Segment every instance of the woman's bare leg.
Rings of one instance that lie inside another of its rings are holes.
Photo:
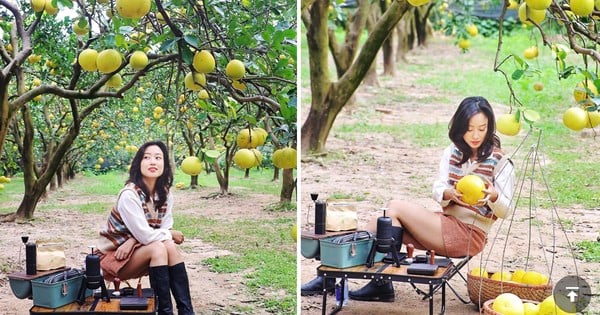
[[[168,259],[168,264],[169,266],[173,266],[182,262],[183,262],[183,258],[177,247],[177,245],[171,240],[167,241],[164,241],[163,244],[164,244],[167,251]]]
[[[418,244],[414,244],[416,248],[435,250],[439,254],[444,255],[446,251],[444,247],[441,221],[438,215],[422,207],[410,202],[398,200],[393,200],[388,203],[388,209],[385,214],[392,218],[392,224],[395,226],[403,226],[405,234],[408,234],[406,239],[402,240],[404,244],[409,243],[412,239]],[[375,218],[368,223],[367,229],[375,233],[377,229],[377,219]]]
[[[138,277],[141,271],[146,271],[150,267],[167,265],[168,261],[167,247],[161,242],[157,241],[149,244],[138,247],[134,252],[128,263],[123,266],[119,273],[119,277],[122,279],[129,279]]]

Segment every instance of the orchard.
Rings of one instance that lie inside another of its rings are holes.
[[[138,146],[145,141],[158,139],[168,144],[176,168],[189,157],[197,157],[192,168],[182,165],[185,173],[191,175],[190,186],[197,187],[197,176],[214,176],[218,179],[221,195],[228,195],[229,169],[238,166],[233,163],[238,146],[236,136],[242,130],[258,128],[264,131],[263,140],[255,149],[264,154],[296,145],[296,8],[285,1],[253,1],[250,8],[238,2],[135,0],[137,1],[21,0],[17,1],[0,1],[0,53],[2,60],[0,122],[0,148],[5,177],[24,176],[25,194],[16,212],[4,219],[32,218],[38,202],[47,192],[61,186],[80,172],[104,172],[112,170],[126,170]],[[295,184],[293,168],[283,170],[281,202],[291,202]],[[280,170],[263,160],[251,166],[272,170],[276,180]]]

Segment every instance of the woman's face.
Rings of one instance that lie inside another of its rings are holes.
[[[164,170],[164,159],[162,150],[157,145],[151,145],[146,148],[144,152],[140,166],[142,175],[145,178],[154,178],[156,179],[162,175]]]
[[[463,136],[464,141],[469,145],[474,153],[480,147],[484,140],[488,131],[488,119],[486,115],[480,112],[476,114],[469,119],[469,124],[467,132]]]

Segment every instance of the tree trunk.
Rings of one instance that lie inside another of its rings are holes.
[[[280,169],[277,167],[273,166],[273,177],[272,181],[278,181],[279,179],[279,173]]]
[[[383,60],[383,76],[395,76],[395,67],[396,65],[394,61],[394,50],[393,46],[394,38],[394,32],[395,28],[392,28],[382,46]],[[380,4],[381,12],[385,12],[387,9],[387,5],[385,0],[380,0]]]
[[[282,187],[280,195],[280,201],[283,202],[291,202],[292,200],[293,191],[295,190],[295,182],[293,174],[293,169],[284,169],[282,173]]]
[[[396,53],[396,61],[397,63],[406,61],[406,53],[413,47],[409,47],[408,37],[411,30],[411,21],[413,17],[409,14],[406,14],[399,22],[396,27],[397,40]]]
[[[357,57],[347,71],[336,83],[332,83],[329,78],[328,54],[326,49],[328,42],[327,35],[327,11],[328,1],[315,1],[309,9],[310,17],[309,22],[303,15],[303,20],[307,24],[307,42],[309,53],[309,59],[312,101],[307,118],[301,129],[301,145],[303,152],[320,152],[324,150],[327,138],[334,121],[337,115],[361,83],[377,55],[378,51],[390,32],[409,7],[407,2],[393,1],[389,8],[375,26],[362,47]]]
[[[434,4],[428,4],[430,5],[418,7],[414,10],[415,14],[415,26],[418,46],[426,46],[428,37],[430,33],[428,19],[428,17]]]
[[[191,177],[190,182],[190,188],[193,189],[197,188],[198,186],[198,176],[196,175],[194,176],[189,176]]]

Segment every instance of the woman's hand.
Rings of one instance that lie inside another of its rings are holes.
[[[177,230],[170,230],[172,237],[173,241],[177,244],[179,244],[183,243],[184,239],[184,236],[182,232]]]
[[[462,200],[462,194],[458,192],[455,188],[446,188],[448,189],[444,190],[443,197],[444,200],[448,200],[460,205],[465,206],[470,206]]]
[[[114,255],[117,260],[122,260],[128,258],[134,246],[137,242],[136,238],[130,237],[129,239],[122,244],[115,250],[115,254]]]
[[[484,177],[481,177],[484,179],[486,188],[482,191],[486,194],[484,198],[479,200],[477,204],[477,206],[482,206],[486,205],[489,201],[494,202],[498,199],[498,193],[493,184],[488,178]]]

